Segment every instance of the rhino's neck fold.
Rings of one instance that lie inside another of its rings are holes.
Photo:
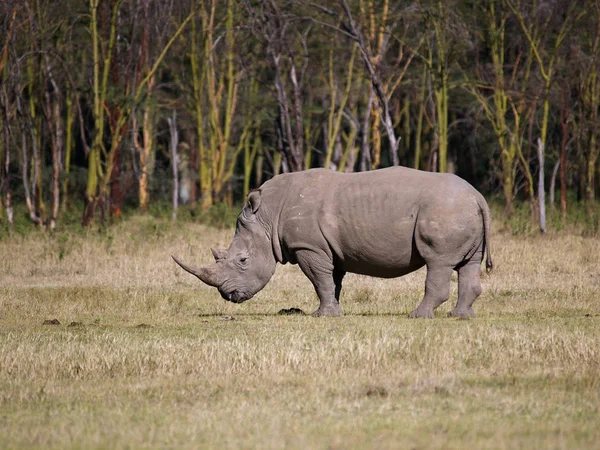
[[[282,180],[277,177],[268,181],[261,189],[263,196],[263,209],[258,211],[259,219],[265,228],[266,233],[270,240],[274,258],[277,263],[286,264],[288,261],[283,252],[280,237],[280,232],[281,216],[285,203],[287,191],[287,185],[279,183]],[[279,184],[275,187],[273,183]]]

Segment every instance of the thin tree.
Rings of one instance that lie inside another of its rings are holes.
[[[542,33],[536,22],[526,15],[519,1],[514,3],[510,0],[504,0],[516,18],[537,62],[537,68],[543,82],[542,106],[543,107],[540,134],[537,140],[537,148],[539,169],[538,177],[539,224],[541,233],[546,233],[545,210],[544,164],[544,157],[547,143],[548,125],[550,117],[550,91],[554,78],[555,65],[560,57],[559,50],[568,34],[579,19],[583,16],[584,12],[577,10],[577,2],[571,2],[567,9],[550,45],[546,47],[543,36],[547,33]],[[547,28],[552,20],[555,11],[546,11],[542,28]],[[531,6],[534,13],[538,5],[535,1]]]
[[[287,169],[293,172],[303,170],[305,162],[304,154],[305,150],[304,136],[302,91],[304,83],[304,75],[308,64],[306,39],[311,28],[301,30],[296,27],[295,16],[287,11],[281,9],[275,0],[269,0],[262,3],[258,8],[247,0],[243,1],[246,9],[252,18],[249,25],[253,35],[263,40],[266,45],[267,56],[274,73],[274,85],[279,108],[279,116],[278,120],[280,145]]]

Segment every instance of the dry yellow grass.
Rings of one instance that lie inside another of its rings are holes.
[[[254,299],[240,306],[226,303],[211,289],[176,267],[168,255],[175,254],[197,265],[210,261],[209,246],[227,246],[233,232],[189,224],[174,224],[150,218],[135,218],[100,235],[33,235],[0,242],[0,448],[539,448],[598,448],[600,437],[600,241],[562,233],[522,239],[496,230],[493,241],[494,273],[483,278],[484,293],[475,304],[478,319],[466,321],[445,318],[456,295],[456,286],[435,320],[408,320],[405,315],[418,303],[423,292],[424,270],[393,281],[349,276],[341,298],[346,316],[334,319],[276,315],[281,308],[298,307],[309,313],[318,305],[312,287],[296,267],[279,267],[271,283]],[[61,325],[42,325],[55,318]]]

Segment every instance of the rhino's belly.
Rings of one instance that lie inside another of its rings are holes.
[[[346,272],[382,278],[394,278],[402,276],[412,272],[424,266],[425,262],[420,257],[405,264],[388,265],[378,261],[345,261],[342,265],[342,269]]]
[[[349,240],[346,235],[341,237],[339,246],[337,250],[337,262],[345,272],[353,273],[383,278],[392,278],[401,276],[417,270],[426,263],[413,243],[412,234],[399,234],[395,233],[391,236],[382,230],[378,233],[364,233],[361,239],[354,235]]]

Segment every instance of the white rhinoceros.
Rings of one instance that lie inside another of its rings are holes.
[[[483,257],[487,251],[486,267],[488,271],[492,268],[490,249],[490,212],[484,197],[468,183],[455,175],[420,171],[402,167],[395,167],[365,172],[345,174],[325,169],[315,169],[276,176],[248,195],[247,203],[238,217],[233,241],[228,249],[211,249],[216,263],[202,269],[189,266],[174,258],[181,267],[209,285],[217,288],[224,299],[237,303],[250,299],[265,286],[273,274],[277,263],[297,264],[313,284],[320,301],[314,316],[341,316],[342,312],[339,302],[343,278],[347,272],[383,278],[399,277],[427,265],[425,294],[421,303],[408,317],[432,318],[436,308],[448,299],[452,270],[458,271],[458,301],[450,316],[473,317],[472,304],[481,293],[480,268]]]

